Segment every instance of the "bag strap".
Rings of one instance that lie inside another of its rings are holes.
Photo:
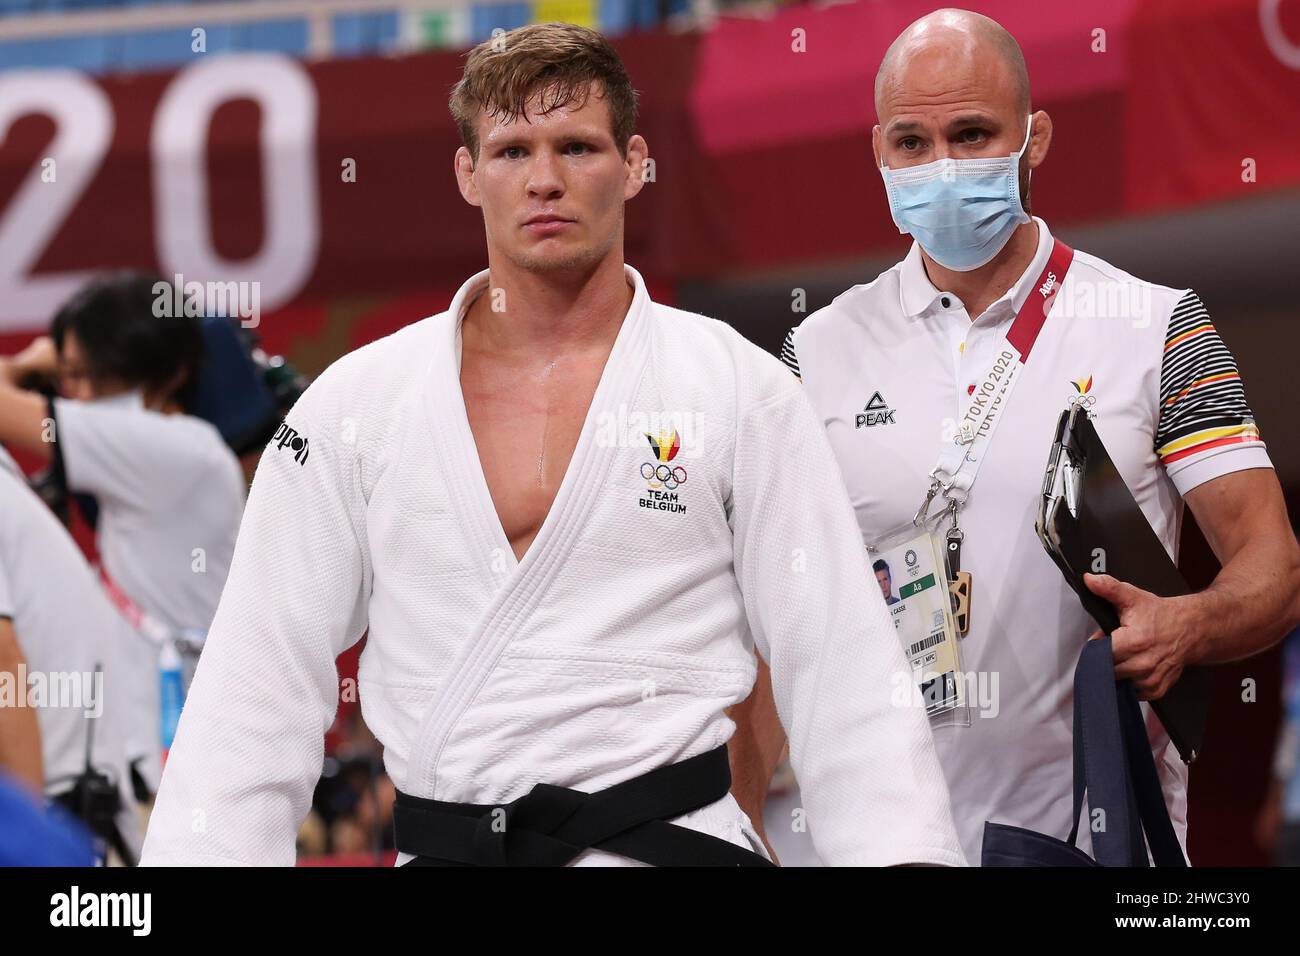
[[[1187,865],[1168,814],[1136,693],[1130,681],[1116,682],[1110,636],[1087,642],[1076,667],[1074,694],[1074,753],[1073,822],[1068,842],[1076,842],[1085,791],[1090,810],[1105,810],[1105,828],[1092,833],[1093,856],[1103,866],[1147,867],[1147,843],[1157,866],[1175,867]]]
[[[1146,852],[1142,841],[1139,809],[1129,784],[1126,743],[1121,723],[1110,638],[1106,637],[1085,643],[1076,668],[1074,686],[1074,766],[1074,819],[1069,841],[1072,845],[1076,842],[1084,791],[1087,795],[1090,815],[1100,808],[1104,813],[1101,829],[1091,831],[1093,857],[1103,866],[1129,867],[1146,865]]]
[[[1121,720],[1128,750],[1128,762],[1133,775],[1132,781],[1143,827],[1153,860],[1157,867],[1188,867],[1187,863],[1168,812],[1151,750],[1141,709],[1132,682],[1126,680],[1118,688]]]

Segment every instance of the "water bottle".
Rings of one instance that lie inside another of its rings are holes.
[[[164,759],[172,744],[179,720],[184,699],[184,691],[182,669],[182,658],[173,640],[169,639],[163,643],[160,653],[161,705],[161,740]]]

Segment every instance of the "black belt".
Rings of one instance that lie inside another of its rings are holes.
[[[715,750],[656,770],[593,794],[541,783],[521,797],[505,805],[477,805],[424,799],[397,792],[393,813],[396,849],[416,857],[405,866],[563,866],[588,849],[598,849],[657,866],[773,866],[764,856],[725,840],[666,821],[716,802],[728,794],[731,781],[726,745]]]

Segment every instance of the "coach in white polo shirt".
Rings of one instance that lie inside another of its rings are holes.
[[[1279,485],[1246,401],[1236,367],[1195,293],[1148,284],[1088,254],[1057,245],[1044,220],[1028,216],[1029,172],[1044,161],[1053,134],[1050,117],[1031,111],[1028,80],[1019,46],[995,21],[962,11],[940,11],[914,23],[889,48],[877,79],[874,148],[896,223],[916,240],[905,259],[870,283],[852,288],[790,332],[782,356],[802,380],[832,440],[866,543],[905,523],[918,511],[943,446],[951,446],[976,389],[1010,339],[1025,361],[958,517],[964,535],[960,566],[974,578],[969,633],[959,641],[971,707],[969,724],[933,725],[965,854],[979,861],[984,823],[990,819],[1064,837],[1070,825],[1072,765],[1072,674],[1084,642],[1098,630],[1041,546],[1033,528],[1057,416],[1073,401],[1086,402],[1107,449],[1162,542],[1174,554],[1185,499],[1224,566],[1209,590],[1186,598],[1162,599],[1106,576],[1089,578],[1089,587],[1119,607],[1123,626],[1112,635],[1118,675],[1133,678],[1142,699],[1159,698],[1188,664],[1225,662],[1261,650],[1282,636],[1299,615],[1300,558]],[[1149,710],[1148,727],[1169,806],[1185,850],[1187,770]],[[1047,304],[1046,318],[1035,336],[1033,316]],[[1021,310],[1031,317],[1009,334]]]

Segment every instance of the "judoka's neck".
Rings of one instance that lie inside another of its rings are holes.
[[[536,272],[518,268],[508,263],[489,263],[489,288],[472,304],[465,317],[465,324],[472,326],[480,342],[488,348],[509,351],[528,349],[551,351],[557,346],[570,347],[614,341],[635,295],[627,280],[621,255],[608,256],[593,269],[580,273]]]

